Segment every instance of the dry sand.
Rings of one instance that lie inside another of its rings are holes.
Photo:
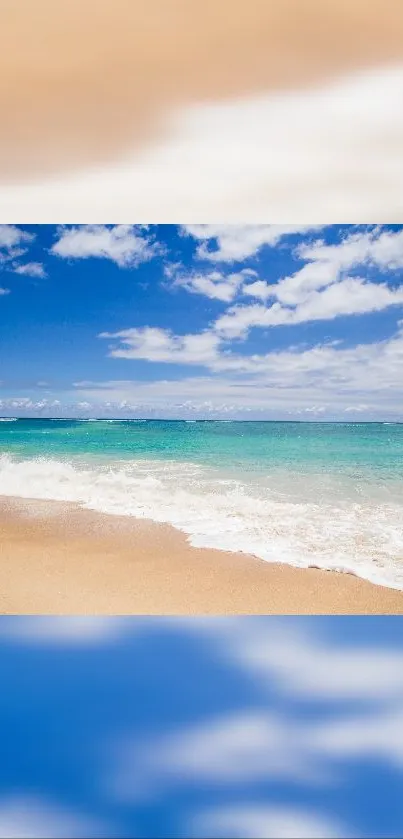
[[[190,547],[184,535],[170,527],[158,525],[151,522],[103,515],[58,503],[2,499],[0,503],[0,612],[4,614],[275,614],[316,614],[320,613],[353,614],[403,614],[403,593],[376,586],[353,576],[311,569],[299,569],[266,563],[249,556]]]
[[[0,180],[33,177],[44,172],[59,171],[113,159],[164,130],[159,122],[164,110],[194,102],[251,94],[262,91],[294,89],[321,82],[333,76],[403,60],[403,0],[113,0],[0,0],[0,110],[2,117],[0,145]]]

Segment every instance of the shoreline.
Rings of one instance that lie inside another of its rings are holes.
[[[403,592],[374,584],[352,574],[311,568],[299,568],[279,563],[270,563],[246,554],[192,547],[184,534],[172,526],[141,519],[93,512],[71,503],[0,497],[0,614],[162,614],[166,615],[303,614],[403,614]]]

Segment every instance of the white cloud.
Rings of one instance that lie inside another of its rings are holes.
[[[101,826],[97,821],[78,814],[64,807],[57,806],[32,795],[23,796],[19,795],[13,797],[0,799],[0,839],[71,839],[84,837],[103,837],[107,831],[107,825]]]
[[[233,374],[254,376],[253,385],[270,388],[270,397],[276,397],[271,388],[281,388],[283,395],[287,389],[294,390],[294,400],[297,386],[299,394],[305,389],[310,395],[310,403],[301,407],[310,407],[314,397],[317,405],[326,405],[325,395],[336,395],[340,401],[341,394],[350,394],[349,401],[343,408],[351,405],[351,391],[359,393],[363,390],[368,394],[394,389],[396,394],[402,391],[401,367],[403,356],[403,330],[385,341],[358,345],[346,348],[337,343],[319,344],[307,349],[296,348],[264,354],[242,355],[224,349],[219,336],[212,330],[203,333],[177,336],[166,330],[147,327],[140,329],[131,329],[112,334],[104,333],[100,337],[118,339],[119,345],[110,349],[110,356],[131,359],[141,358],[150,361],[204,366],[216,373],[225,371]],[[241,379],[232,381],[232,387],[247,388],[248,382]],[[253,312],[260,316],[260,307],[256,307]],[[210,388],[215,386],[210,379]]]
[[[27,183],[3,184],[0,195],[0,219],[24,217],[27,222],[64,223],[67,218],[103,224],[106,217],[125,224],[128,218],[147,218],[151,222],[198,223],[202,219],[245,225],[287,219],[287,224],[335,223],[342,219],[350,223],[390,222],[403,216],[403,166],[401,150],[403,146],[403,66],[399,64],[365,71],[300,91],[270,94],[215,104],[204,104],[176,111],[167,118],[165,137],[142,151],[105,165],[72,174],[64,174]]]
[[[401,699],[398,708],[370,715],[356,713],[333,718],[331,723],[320,724],[314,727],[309,731],[310,749],[328,760],[380,760],[391,764],[399,770],[403,770],[403,711]]]
[[[392,290],[385,284],[371,283],[361,279],[348,278],[340,282],[332,285],[322,291],[313,291],[295,310],[283,309],[279,310],[274,317],[274,323],[299,323],[317,320],[330,320],[345,315],[353,315],[380,311],[392,306],[403,306],[403,286]]]
[[[134,267],[153,258],[161,249],[147,231],[147,225],[129,225],[125,224],[110,226],[94,224],[89,224],[72,227],[62,227],[59,231],[59,237],[52,247],[50,252],[60,257],[77,259],[93,257],[109,259],[116,263],[119,267],[126,268]]]
[[[322,768],[320,772],[301,740],[299,727],[277,713],[264,711],[246,711],[214,718],[161,739],[148,749],[143,766],[145,773],[161,775],[167,782],[195,779],[226,785],[254,783],[260,778],[292,779],[303,784],[321,784],[329,780]],[[120,769],[121,778],[118,786],[122,794],[131,797],[133,770],[137,746],[128,743],[123,751],[123,760]]]
[[[226,661],[231,658],[237,666],[257,680],[260,686],[287,693],[300,700],[315,700],[328,701],[359,700],[366,703],[377,702],[398,703],[401,709],[403,693],[403,654],[401,650],[377,645],[353,644],[351,638],[346,646],[324,636],[320,637],[313,624],[311,629],[300,622],[286,623],[280,619],[267,621],[257,618],[244,621],[238,619],[210,622],[200,621],[194,630],[210,637],[217,651],[221,640],[221,651]]]
[[[29,233],[14,225],[8,224],[0,224],[0,268],[3,264],[8,270],[10,261],[26,253],[27,249],[25,245],[35,239],[34,235]]]
[[[208,839],[260,839],[342,839],[350,834],[337,821],[315,811],[290,806],[263,805],[255,803],[246,803],[219,807],[202,812],[191,820],[189,827],[189,833],[193,838],[202,836]]]
[[[217,299],[225,302],[229,302],[233,300],[246,281],[252,277],[256,276],[256,272],[249,269],[243,269],[239,272],[226,275],[219,271],[214,271],[203,274],[197,272],[189,274],[180,272],[174,277],[173,286],[183,287],[191,293],[200,294],[212,299]]]
[[[286,418],[291,416],[311,418],[344,418],[355,413],[366,419],[401,419],[403,399],[402,365],[403,361],[403,330],[382,341],[345,347],[341,342],[332,342],[259,354],[241,354],[229,351],[214,332],[178,336],[161,329],[143,328],[102,335],[111,341],[110,354],[116,357],[196,367],[202,365],[210,371],[208,375],[181,377],[148,381],[135,379],[92,382],[86,381],[78,382],[57,399],[14,396],[0,398],[0,408],[6,412],[26,414],[81,415],[86,412],[93,416],[133,416],[218,416]]]
[[[317,241],[312,244],[302,244],[297,249],[298,258],[308,260],[303,267],[292,275],[281,279],[275,285],[260,281],[242,287],[242,292],[266,302],[272,297],[272,304],[234,305],[215,324],[216,330],[230,338],[245,337],[251,328],[281,325],[291,325],[318,320],[330,320],[340,317],[382,311],[390,306],[403,306],[403,285],[399,283],[392,287],[385,283],[371,282],[363,278],[347,276],[348,270],[375,265],[382,271],[392,271],[403,264],[403,231],[385,230],[379,228],[369,231],[354,233],[344,238],[340,243],[329,246]]]
[[[332,320],[338,317],[372,313],[394,306],[403,306],[403,285],[397,288],[389,288],[386,284],[372,283],[359,278],[348,278],[326,288],[322,291],[314,291],[306,294],[302,302],[293,308],[282,306],[278,301],[268,308],[259,304],[247,305],[236,305],[230,309],[216,321],[215,327],[218,332],[229,338],[245,337],[252,327],[268,327],[280,325],[292,325],[319,320]],[[282,297],[281,281],[277,286],[271,286],[272,296]]]
[[[0,399],[0,408],[3,408],[19,410],[26,412],[40,413],[44,411],[47,412],[61,408],[61,401],[57,399],[43,399],[37,400],[26,397],[15,396],[17,397],[12,397]]]
[[[21,263],[16,261],[27,253],[28,249],[27,245],[32,242],[35,238],[34,234],[29,233],[14,225],[5,224],[0,226],[0,268],[3,266],[9,272],[35,277],[45,277],[46,273],[44,267],[41,263],[33,261],[25,263]],[[0,294],[10,293],[8,289],[0,289]]]
[[[34,236],[31,234],[14,225],[8,224],[0,224],[0,248],[5,249],[8,251],[19,245],[23,242],[29,242],[33,240]]]
[[[0,296],[4,296],[9,294],[10,292],[10,290],[6,288],[0,287]]]
[[[346,272],[359,266],[364,267],[375,265],[382,271],[392,271],[403,264],[403,231],[376,229],[350,234],[337,244],[328,246],[321,242],[300,245],[296,250],[296,256],[307,261],[305,265],[293,274],[270,284],[258,278],[256,273],[244,269],[238,273],[226,275],[219,271],[189,275],[178,275],[173,282],[192,292],[229,302],[241,294],[259,299],[259,303],[236,305],[226,311],[212,327],[227,338],[245,338],[252,327],[270,327],[280,325],[291,325],[318,320],[331,320],[338,317],[369,313],[403,305],[403,284],[391,288],[385,283],[371,282],[360,277],[350,277]],[[265,236],[276,241],[283,235],[284,227],[277,225],[238,228],[230,225],[187,225],[189,231],[200,229],[200,237],[216,233],[220,244],[224,249],[233,243],[242,250],[246,230],[256,244],[257,232],[261,233],[259,241]]]
[[[258,280],[249,284],[245,284],[242,288],[242,292],[244,295],[251,296],[257,299],[264,301],[268,299],[272,294],[272,287],[273,286],[262,280]]]
[[[176,789],[207,789],[221,802],[191,815],[187,832],[190,836],[319,837],[356,836],[358,832],[314,805],[311,810],[300,809],[293,799],[295,790],[317,797],[323,792],[328,801],[330,792],[342,790],[354,764],[356,771],[364,764],[401,771],[403,766],[403,655],[401,649],[370,643],[340,642],[339,635],[328,635],[318,619],[306,626],[297,620],[265,617],[175,619],[174,629],[184,630],[207,642],[205,653],[221,657],[225,668],[235,664],[237,674],[248,684],[248,697],[253,697],[251,707],[224,711],[145,742],[126,735],[117,745],[105,780],[108,791],[121,802],[155,801],[159,795],[174,797]],[[275,802],[277,786],[288,782],[286,806]],[[261,789],[269,792],[270,803],[261,799]]]
[[[118,358],[136,359],[140,358],[156,362],[164,362],[184,364],[209,365],[217,355],[217,350],[220,340],[215,334],[207,331],[203,333],[178,336],[171,333],[167,330],[149,327],[130,329],[115,333],[102,333],[99,337],[119,339],[122,347],[111,349],[110,356]]]
[[[46,277],[46,272],[44,267],[42,263],[36,262],[29,262],[24,264],[13,264],[12,270],[15,273],[32,277],[42,278]]]
[[[369,410],[370,406],[366,404],[361,404],[357,405],[347,406],[344,410],[345,413],[362,413]]]
[[[74,644],[85,645],[99,644],[117,638],[125,632],[134,629],[135,624],[132,620],[116,617],[70,616],[66,617],[62,616],[51,617],[43,616],[14,616],[4,618],[0,625],[0,636],[8,641],[34,645],[70,645]]]
[[[197,248],[198,258],[213,261],[229,262],[240,261],[255,255],[264,245],[274,246],[284,237],[303,233],[323,227],[323,225],[291,225],[269,224],[244,225],[222,224],[188,224],[182,226],[183,232],[203,242]],[[216,240],[217,247],[213,249],[209,246]]]
[[[302,409],[298,410],[293,413],[300,414],[312,414],[316,416],[322,414],[326,413],[326,406],[309,406]]]
[[[338,271],[347,270],[356,265],[375,265],[383,269],[393,270],[403,267],[403,230],[397,230],[389,229],[383,230],[379,227],[363,232],[355,232],[345,237],[339,244],[327,245],[320,241],[302,245],[296,250],[301,258],[325,265],[335,266]]]
[[[221,654],[226,667],[233,662],[242,675],[254,679],[260,697],[257,705],[236,712],[226,712],[154,740],[139,751],[138,745],[126,737],[117,750],[117,763],[113,773],[113,788],[120,798],[130,801],[139,794],[151,795],[154,788],[179,783],[209,783],[220,789],[255,783],[260,779],[291,780],[297,784],[318,786],[339,784],[341,761],[381,760],[400,770],[403,765],[403,656],[401,650],[373,644],[342,644],[318,633],[318,621],[313,628],[276,618],[214,619],[199,618],[186,621],[177,619],[176,624],[211,644],[216,656]],[[294,714],[283,697],[292,697],[293,703],[321,703],[321,715]],[[346,702],[362,703],[352,711]]]
[[[138,779],[143,778],[143,794],[157,785],[172,786],[178,783],[207,783],[217,788],[250,789],[262,781],[290,782],[310,788],[331,787],[340,783],[340,762],[360,762],[364,759],[381,761],[399,770],[403,768],[403,722],[402,693],[396,706],[370,713],[363,711],[353,713],[335,708],[318,722],[315,717],[297,716],[286,710],[246,710],[237,714],[225,713],[161,738],[139,753],[138,742],[125,741],[118,750],[118,760],[114,783],[114,788],[120,799],[130,801],[139,794]],[[326,698],[330,702],[340,702],[347,695],[337,691],[322,696],[313,687],[304,697],[308,702]],[[298,694],[293,695],[291,683],[285,693],[301,698]],[[275,687],[276,672],[269,688]],[[364,697],[362,690],[361,698],[374,700],[374,696]],[[385,698],[380,692],[376,698],[381,700]],[[348,694],[348,699],[357,698],[354,694]]]

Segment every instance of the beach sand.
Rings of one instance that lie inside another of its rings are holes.
[[[0,502],[0,613],[5,614],[161,614],[167,615],[226,614],[403,614],[403,593],[377,586],[350,575],[311,569],[299,569],[280,564],[271,564],[246,555],[191,547],[184,535],[171,527],[137,519],[109,516],[58,503],[4,498]]]

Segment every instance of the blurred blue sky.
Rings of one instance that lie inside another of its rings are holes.
[[[0,836],[153,837],[220,836],[298,836],[395,837],[403,834],[402,776],[403,772],[403,640],[400,618],[323,617],[301,618],[254,617],[208,619],[2,617],[0,654],[1,690]]]

